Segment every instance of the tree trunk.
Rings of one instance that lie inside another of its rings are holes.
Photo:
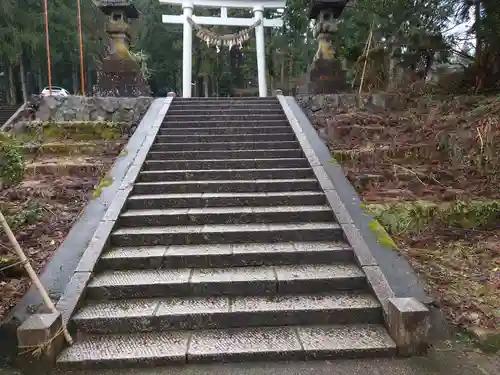
[[[79,91],[78,79],[78,75],[76,67],[73,64],[72,69],[72,79],[73,93],[74,95],[78,95]]]
[[[209,96],[209,78],[208,74],[204,74],[206,75],[203,75],[204,95],[207,99]]]
[[[389,55],[388,72],[387,78],[388,76],[388,81],[386,85],[388,90],[392,90],[396,88],[397,87],[399,83],[397,77],[396,78],[397,72],[397,61],[395,57],[395,55],[398,49],[398,47],[395,42],[394,44],[393,42]]]
[[[87,89],[86,87],[87,96],[89,96],[93,95],[93,84],[92,69],[88,66],[87,65],[86,79],[86,83]]]
[[[23,102],[26,103],[28,100],[28,94],[26,78],[25,67],[23,56],[23,54],[21,54],[19,59],[20,69],[20,78],[22,93],[23,98]]]
[[[283,92],[286,94],[288,94],[288,85],[285,81],[285,66],[286,56],[283,52],[282,54],[281,64],[280,71],[280,88],[285,91]]]
[[[9,62],[8,67],[8,102],[10,105],[14,105],[17,101],[16,96],[16,89],[14,79],[14,73],[13,64]]]
[[[482,47],[481,49],[482,37],[482,28],[481,7],[481,2],[477,1],[475,5],[474,14],[475,12],[475,18],[476,40],[476,52],[475,50],[476,63],[479,67],[479,64],[481,60],[481,55]]]
[[[475,5],[475,16],[476,38],[476,51],[475,55],[476,61],[475,60],[476,68],[476,92],[482,88],[483,83],[483,79],[486,75],[486,66],[483,66],[483,54],[484,52],[482,46],[483,39],[482,36],[482,29],[481,6],[481,2],[477,1]]]
[[[42,68],[40,64],[38,68],[38,73],[37,77],[38,81],[38,92],[36,93],[40,94],[44,87],[43,82],[43,77]]]

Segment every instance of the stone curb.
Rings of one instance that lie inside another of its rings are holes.
[[[401,293],[396,294],[372,252],[372,246],[376,241],[372,233],[372,238],[367,238],[370,234],[363,230],[363,226],[359,219],[351,214],[347,205],[355,203],[360,206],[360,199],[350,185],[340,166],[332,160],[328,149],[320,139],[316,131],[296,103],[294,99],[290,97],[285,98],[278,90],[276,95],[293,129],[306,157],[309,161],[333,211],[336,218],[343,230],[345,238],[353,249],[358,264],[363,270],[367,278],[368,283],[382,306],[387,327],[399,347],[401,339],[393,334],[395,331],[392,326],[392,322],[397,320],[393,317],[395,309],[389,310],[390,300],[399,300],[395,297],[407,297],[415,301],[414,306],[418,306],[420,314],[424,308],[429,313],[426,307],[421,304],[418,298],[407,293],[401,295]],[[340,189],[347,186],[352,188],[347,191],[351,196],[350,202],[346,202],[339,194]],[[420,296],[427,296],[425,292],[421,286]],[[297,116],[299,111],[304,116],[299,120]],[[420,282],[415,274],[415,280]],[[369,220],[368,215],[365,220]]]

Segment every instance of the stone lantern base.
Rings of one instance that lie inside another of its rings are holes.
[[[94,88],[94,95],[103,97],[107,96],[120,97],[128,97],[151,96],[151,91],[147,82],[144,78],[139,66],[133,59],[113,58],[108,57],[102,61],[100,68],[97,71],[97,83]]]
[[[299,94],[331,94],[349,91],[350,87],[346,80],[347,71],[343,68],[342,63],[339,59],[333,59],[329,60],[323,59],[314,60],[306,74],[303,86],[299,88]]]

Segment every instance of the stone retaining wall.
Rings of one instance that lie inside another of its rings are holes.
[[[52,121],[56,122],[65,121],[107,121],[134,124],[138,124],[148,109],[154,98],[149,97],[125,98],[119,97],[93,97],[71,96],[58,99],[50,97],[41,98],[40,105],[35,115],[37,121]]]
[[[399,96],[395,94],[379,93],[368,94],[360,96],[356,94],[346,93],[338,94],[310,95],[297,95],[295,98],[297,102],[310,119],[316,116],[334,112],[338,113],[362,110],[375,111],[384,111],[392,109],[399,109],[404,104]]]

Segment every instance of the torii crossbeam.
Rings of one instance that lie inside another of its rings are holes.
[[[215,25],[247,27],[252,26],[258,19],[263,21],[255,27],[256,36],[256,45],[259,91],[259,96],[263,97],[267,96],[265,52],[264,27],[281,27],[283,23],[282,19],[264,19],[263,14],[265,8],[280,9],[285,7],[286,0],[160,0],[161,3],[177,5],[181,5],[183,10],[183,15],[163,15],[162,19],[164,23],[175,24],[183,24],[183,97],[191,97],[192,87],[192,27],[187,19],[188,17],[200,25]],[[201,17],[193,16],[193,12],[194,6],[217,8],[221,8],[221,13],[220,17]],[[254,13],[254,18],[236,18],[227,16],[227,8],[252,8]]]

